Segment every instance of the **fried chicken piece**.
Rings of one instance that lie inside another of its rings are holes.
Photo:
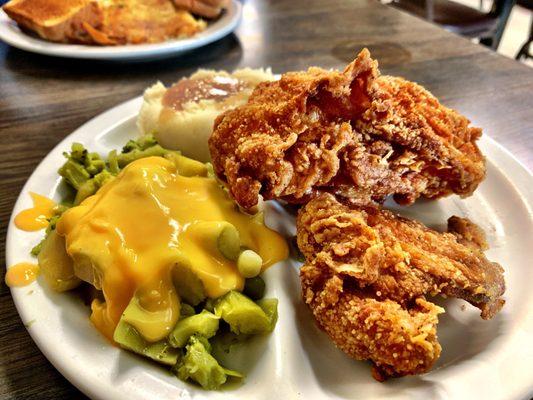
[[[362,139],[363,145],[348,148],[344,156],[348,174],[356,184],[369,189],[377,185],[383,197],[392,192],[399,204],[412,204],[420,194],[428,198],[438,198],[454,193],[464,196],[470,195],[485,177],[485,162],[475,142],[483,134],[480,128],[469,127],[470,121],[453,110],[441,105],[435,97],[420,85],[398,77],[380,76],[375,83],[371,107],[358,119],[354,122],[354,129],[371,139]],[[380,180],[385,180],[388,184],[382,185]]]
[[[215,122],[214,131],[208,142],[215,172],[227,181],[231,192],[238,203],[246,209],[257,205],[259,193],[268,199],[292,196],[301,199],[312,187],[327,185],[339,171],[341,159],[340,153],[353,139],[353,131],[350,122],[352,116],[359,115],[371,105],[368,96],[371,84],[377,75],[377,63],[370,58],[368,51],[363,51],[359,57],[346,68],[344,72],[330,71],[312,67],[306,72],[295,72],[284,74],[279,81],[259,84],[246,104],[219,116]]]
[[[415,300],[414,305],[408,309],[391,300],[379,300],[355,287],[348,288],[348,282],[337,275],[331,275],[313,264],[305,264],[300,273],[304,300],[313,312],[319,327],[325,331],[339,348],[351,357],[360,360],[371,359],[374,365],[373,376],[381,382],[388,377],[423,373],[429,370],[441,354],[441,347],[437,340],[436,327],[439,313],[444,312],[441,308],[421,298]]]
[[[443,106],[428,92],[420,86],[399,78],[380,76],[376,63],[365,48],[343,72],[311,68],[306,72],[295,72],[284,74],[279,81],[259,84],[246,104],[217,117],[209,144],[213,165],[218,176],[227,182],[232,195],[241,206],[248,210],[257,204],[259,195],[267,199],[281,198],[291,202],[304,203],[320,192],[333,192],[359,204],[367,205],[373,202],[382,202],[387,195],[395,194],[397,201],[408,205],[421,196],[433,198],[455,193],[465,196],[473,192],[485,174],[484,160],[475,143],[481,133],[481,129],[469,127],[469,121],[455,112]]]
[[[319,325],[343,351],[355,359],[370,359],[376,367],[375,374],[377,378],[421,373],[429,370],[441,352],[436,335],[437,314],[443,310],[427,301],[426,296],[440,294],[464,299],[480,309],[482,319],[492,318],[505,303],[501,298],[505,290],[503,270],[498,264],[488,261],[475,241],[479,236],[472,236],[473,241],[466,246],[469,236],[465,234],[474,225],[469,221],[452,217],[452,227],[458,220],[463,228],[460,241],[453,233],[439,233],[417,222],[400,217],[389,211],[376,208],[342,204],[330,193],[322,193],[300,210],[297,222],[298,245],[306,260],[300,272],[303,299],[312,311]]]
[[[482,229],[466,218],[462,218],[455,216],[453,216],[448,219],[448,231],[456,236],[459,242],[467,246],[472,246],[481,250],[487,250],[489,247],[486,241],[485,234]]]

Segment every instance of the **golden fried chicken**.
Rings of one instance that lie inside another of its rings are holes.
[[[363,205],[383,201],[386,196],[393,194],[398,202],[409,205],[420,196],[434,198],[456,193],[465,196],[473,192],[485,174],[484,160],[475,143],[481,133],[480,129],[470,127],[466,118],[443,106],[432,95],[419,85],[399,78],[380,76],[376,63],[365,48],[343,72],[311,68],[307,71],[284,74],[279,81],[259,84],[246,104],[217,117],[209,145],[214,168],[219,177],[226,181],[233,196],[242,207],[249,209],[257,204],[259,195],[267,199],[279,198],[292,202],[305,202],[320,192],[332,192]]]
[[[343,351],[353,358],[371,360],[375,366],[374,375],[377,379],[421,373],[430,369],[441,350],[436,334],[437,315],[444,310],[425,299],[427,295],[434,296],[438,294],[464,299],[480,309],[482,319],[489,319],[499,311],[505,302],[501,298],[505,290],[503,270],[498,264],[487,260],[479,246],[485,243],[479,229],[468,220],[452,217],[450,224],[453,233],[439,233],[417,222],[403,218],[383,209],[342,204],[330,193],[321,193],[298,212],[297,228],[298,245],[306,260],[300,272],[303,299],[312,311],[319,325]]]

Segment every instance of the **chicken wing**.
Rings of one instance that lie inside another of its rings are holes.
[[[444,310],[426,300],[426,295],[434,296],[440,294],[464,299],[480,309],[482,318],[489,319],[499,311],[505,302],[501,298],[505,290],[503,270],[500,266],[487,260],[481,249],[485,242],[478,228],[467,220],[451,217],[450,233],[439,233],[417,222],[403,218],[383,209],[342,204],[330,193],[321,193],[298,212],[297,228],[298,245],[307,260],[300,273],[303,299],[312,311],[318,323],[341,349],[355,359],[370,359],[376,367],[374,377],[381,379],[390,376],[400,376],[427,371],[441,353],[436,334],[437,315]]]
[[[217,175],[227,182],[232,195],[242,207],[249,209],[256,205],[260,194],[266,199],[278,198],[303,204],[319,192],[331,192],[363,205],[383,201],[386,196],[393,194],[401,204],[410,204],[420,196],[435,198],[455,193],[465,196],[473,192],[485,174],[484,160],[475,143],[481,133],[480,129],[470,127],[466,118],[443,106],[428,92],[417,84],[398,78],[379,76],[377,65],[366,49],[342,72],[311,68],[307,71],[284,74],[279,81],[260,84],[254,91],[247,104],[218,116],[209,144],[212,160]]]

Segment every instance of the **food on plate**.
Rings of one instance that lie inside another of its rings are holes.
[[[101,24],[102,16],[100,8],[97,1],[86,0],[12,0],[5,4],[2,8],[9,17],[18,23],[21,27],[34,32],[44,39],[56,42],[67,42],[84,43],[92,40],[83,25],[98,26]]]
[[[209,150],[207,145],[207,141],[212,132],[215,118],[222,112],[236,107],[245,104],[254,88],[261,82],[275,80],[269,69],[255,69],[245,68],[237,70],[230,74],[224,71],[206,70],[200,70],[187,78],[183,78],[168,88],[159,82],[147,89],[144,94],[144,100],[137,121],[137,125],[141,133],[154,135],[161,145],[169,149],[179,149],[183,155],[205,162],[210,160]]]
[[[46,240],[44,240],[38,255],[38,262],[40,269],[45,281],[54,291],[61,292],[70,290],[75,288],[81,283],[81,279],[75,274],[74,264],[73,260],[68,254],[65,249],[65,238],[57,234],[56,230],[51,230],[47,236]]]
[[[389,377],[423,373],[429,370],[440,354],[441,347],[437,340],[436,327],[439,313],[445,312],[425,297],[439,295],[462,298],[481,310],[482,319],[491,319],[505,303],[501,297],[505,290],[503,270],[499,264],[488,261],[482,251],[485,242],[478,228],[468,220],[452,217],[449,222],[449,233],[439,233],[417,222],[400,217],[389,211],[377,208],[342,204],[331,193],[321,193],[299,211],[297,226],[298,245],[306,259],[300,273],[303,299],[311,310],[318,324],[344,352],[355,359],[370,359],[374,365],[373,375],[380,380]]]
[[[260,194],[266,199],[280,199],[303,204],[319,192],[330,192],[359,204],[381,203],[387,195],[394,195],[397,202],[410,205],[420,196],[437,198],[454,193],[468,197],[485,176],[484,158],[475,144],[482,130],[470,126],[466,118],[439,103],[437,99],[421,86],[400,78],[379,75],[376,61],[372,60],[368,51],[364,49],[353,62],[342,72],[311,68],[306,72],[295,72],[284,74],[279,81],[262,83],[257,86],[246,104],[224,113],[217,118],[209,144],[213,164],[216,174],[227,183],[233,197],[246,210],[258,204]]]
[[[191,13],[207,18],[214,18],[218,17],[227,6],[230,0],[173,0],[174,4],[179,7],[189,10]]]
[[[185,157],[178,152],[164,149],[151,136],[145,136],[136,141],[130,140],[120,153],[112,150],[106,160],[77,143],[73,144],[59,173],[73,192],[71,204],[62,204],[61,211],[48,216],[49,225],[45,239],[33,251],[38,257],[39,266],[46,282],[53,290],[61,292],[73,289],[81,285],[90,285],[93,289],[90,319],[97,329],[108,339],[124,348],[168,366],[181,379],[191,379],[207,389],[217,389],[230,377],[242,377],[241,373],[223,368],[211,353],[210,341],[231,332],[237,335],[267,334],[273,330],[277,319],[277,299],[263,299],[265,285],[260,275],[268,267],[286,258],[288,251],[284,238],[264,225],[262,214],[251,215],[241,212],[226,191],[214,177],[210,165]]]
[[[176,38],[184,38],[189,37],[205,29],[206,25],[205,21],[196,18],[185,8],[178,4],[174,4],[172,0],[12,0],[2,7],[7,15],[22,27],[36,33],[44,39],[55,42],[70,43],[80,43],[94,45],[116,45],[127,44],[156,43]]]
[[[435,199],[452,194],[470,196],[485,176],[485,160],[475,143],[482,134],[465,117],[446,107],[421,86],[398,77],[382,76],[365,48],[342,73],[312,67],[306,72],[286,73],[277,82],[270,71],[245,69],[232,72],[201,70],[167,88],[159,82],[146,90],[137,125],[142,136],[104,158],[75,142],[58,172],[72,191],[72,197],[58,204],[32,193],[34,207],[19,214],[16,225],[27,230],[46,228],[44,240],[32,249],[40,265],[19,265],[5,281],[13,285],[31,282],[40,271],[49,286],[59,292],[91,286],[91,321],[102,334],[119,346],[169,367],[179,379],[194,381],[206,389],[218,389],[230,378],[243,378],[242,373],[225,368],[233,349],[254,335],[272,333],[278,318],[278,299],[265,299],[266,284],[260,274],[289,255],[285,239],[264,224],[262,213],[244,213],[260,208],[262,198],[281,200],[299,205],[296,242],[304,258],[300,274],[303,298],[318,323],[338,347],[353,358],[371,361],[376,380],[428,372],[442,353],[437,337],[438,315],[445,310],[431,301],[434,296],[461,298],[480,309],[482,319],[491,319],[504,305],[505,284],[501,265],[488,261],[483,252],[488,247],[483,231],[468,219],[452,216],[448,221],[448,232],[439,232],[380,207],[391,194],[399,205],[411,205],[419,197]],[[217,7],[221,0],[207,0],[201,4]]]

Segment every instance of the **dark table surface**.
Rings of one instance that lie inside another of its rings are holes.
[[[0,176],[0,241],[4,243],[10,213],[21,188],[41,159],[63,138],[89,119],[123,101],[142,94],[144,88],[158,80],[168,84],[200,67],[230,69],[245,66],[256,67],[271,66],[274,72],[302,69],[312,65],[340,68],[352,60],[359,50],[366,46],[379,61],[382,72],[402,76],[423,84],[446,104],[461,111],[488,134],[506,147],[529,168],[533,168],[533,70],[420,20],[379,4],[376,0],[309,0],[273,1],[257,0],[245,2],[243,21],[235,33],[213,44],[184,56],[150,63],[124,64],[69,60],[34,55],[0,44],[0,125],[1,139]],[[42,355],[27,333],[17,314],[8,287],[0,284],[0,399],[39,399],[82,398],[82,394],[65,380]],[[2,273],[5,273],[5,253],[1,246]]]

